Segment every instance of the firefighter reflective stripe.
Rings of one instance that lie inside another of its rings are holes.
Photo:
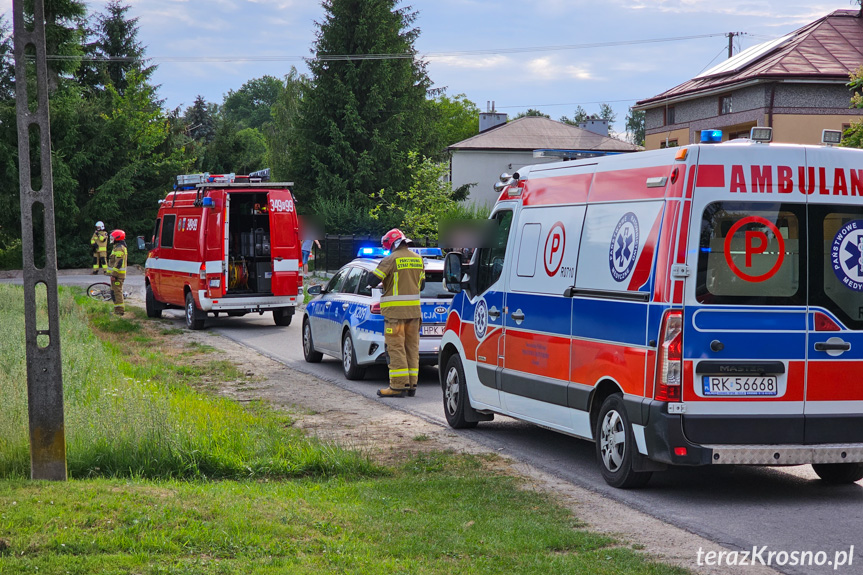
[[[373,270],[374,275],[380,278],[380,279],[384,279],[386,276],[386,274],[379,269],[374,269],[376,270]]]
[[[410,370],[408,369],[389,369],[389,378],[398,377],[408,377]]]
[[[391,296],[383,296],[380,301],[381,308],[415,306],[420,306],[420,299],[419,295],[395,295]]]
[[[413,376],[418,376],[419,370],[417,369],[410,369],[406,371],[408,371],[408,375]]]

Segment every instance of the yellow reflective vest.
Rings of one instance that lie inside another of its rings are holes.
[[[405,319],[422,318],[420,303],[420,291],[425,278],[423,259],[409,249],[404,241],[399,247],[381,261],[373,273],[383,281],[383,293],[381,299],[381,312],[387,319]]]
[[[126,244],[123,240],[118,242],[115,242],[114,247],[109,259],[108,270],[109,275],[115,276],[119,278],[126,278],[127,254],[127,249]]]
[[[94,232],[94,233],[90,240],[92,251],[97,252],[101,255],[107,254],[108,237],[108,232],[101,230]]]

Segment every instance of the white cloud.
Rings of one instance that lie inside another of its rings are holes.
[[[555,62],[550,58],[545,57],[543,58],[536,58],[529,61],[526,66],[527,73],[538,80],[562,80],[566,79],[585,80],[596,80],[590,70],[586,67],[569,64],[560,64]]]
[[[500,55],[478,56],[434,55],[426,56],[419,55],[425,60],[439,66],[464,69],[490,69],[507,68],[512,66],[512,61],[507,57]]]

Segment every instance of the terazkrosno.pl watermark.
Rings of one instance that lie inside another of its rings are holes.
[[[800,566],[804,567],[817,566],[831,566],[834,570],[852,566],[854,557],[854,547],[852,544],[848,550],[838,550],[833,552],[819,551],[791,551],[770,549],[766,546],[753,546],[751,550],[735,551],[705,551],[700,547],[697,553],[697,565],[702,566],[779,566]]]

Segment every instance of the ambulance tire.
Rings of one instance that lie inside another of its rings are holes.
[[[342,340],[342,364],[345,377],[349,380],[360,380],[364,378],[366,371],[364,367],[360,367],[357,363],[356,354],[350,332],[346,330]]]
[[[185,300],[185,319],[186,327],[191,330],[199,330],[203,329],[205,321],[205,314],[200,310],[198,310],[191,292],[187,292]]]
[[[292,319],[294,310],[291,308],[277,308],[273,310],[273,317],[274,321],[277,326],[290,326]]]
[[[467,421],[466,416],[466,411],[469,403],[469,399],[464,370],[462,362],[458,354],[453,354],[448,360],[443,380],[443,393],[444,411],[448,424],[455,429],[463,429],[477,427],[478,421]]]
[[[605,481],[613,487],[625,489],[643,487],[649,480],[653,472],[638,472],[633,470],[633,451],[636,447],[626,409],[621,394],[613,394],[606,398],[601,407],[596,423],[595,433],[596,451],[601,473]]]
[[[315,350],[312,335],[309,319],[305,318],[303,322],[302,338],[304,358],[307,363],[318,363],[323,359],[323,354]]]
[[[863,463],[840,463],[838,464],[812,464],[812,468],[822,481],[829,484],[845,484],[854,483],[863,478]]]
[[[155,299],[151,286],[147,285],[146,290],[145,301],[146,315],[150,318],[161,318],[163,309],[161,305]]]

